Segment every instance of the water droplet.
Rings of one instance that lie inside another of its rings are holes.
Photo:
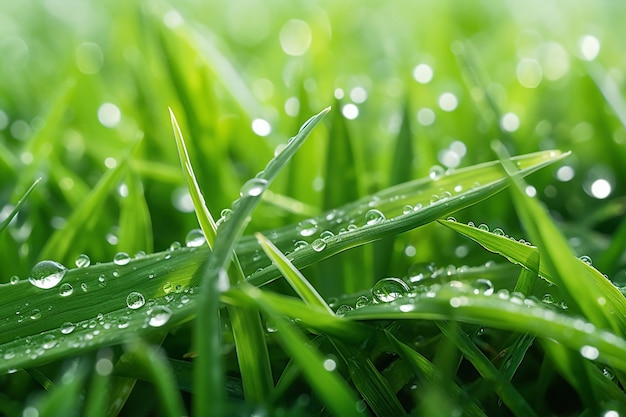
[[[57,341],[55,336],[51,334],[48,334],[43,337],[43,341],[42,346],[45,350],[53,348],[57,345]]]
[[[143,295],[141,293],[137,292],[133,292],[129,293],[126,299],[127,306],[132,309],[137,309],[141,307],[145,304],[145,299]]]
[[[320,238],[327,240],[335,236],[333,232],[329,230],[326,230],[320,233]]]
[[[409,286],[403,281],[397,278],[392,277],[390,278],[384,278],[378,281],[371,290],[372,294],[377,301],[385,303],[394,301],[406,295],[410,292]]]
[[[20,280],[21,279],[17,276],[12,276],[10,279],[10,283],[13,285],[17,284]]]
[[[119,252],[114,255],[113,262],[117,265],[121,266],[126,265],[130,262],[130,256],[125,252]]]
[[[33,320],[39,320],[37,319],[41,318],[41,312],[40,310],[35,308],[35,309],[32,310],[30,314],[30,319]]]
[[[73,332],[76,326],[72,323],[70,322],[66,322],[61,325],[61,329],[60,329],[62,334],[69,334]]]
[[[73,292],[73,289],[72,285],[68,283],[65,283],[61,285],[59,289],[59,294],[64,297],[70,296]]]
[[[117,320],[117,327],[121,329],[125,328],[129,326],[130,320],[129,316],[123,315],[124,316],[120,316]]]
[[[404,205],[403,208],[403,214],[408,214],[412,212],[413,212],[414,209],[413,206],[409,205]]]
[[[430,168],[429,173],[429,178],[432,180],[436,180],[440,178],[444,175],[444,168],[438,165],[435,165]]]
[[[89,291],[88,290],[88,286],[87,284],[83,282],[80,286],[82,291],[85,292]]]
[[[371,303],[370,299],[366,296],[359,296],[355,304],[355,307],[358,309],[366,306],[371,304]]]
[[[494,291],[494,287],[491,281],[487,279],[482,278],[478,278],[472,285],[473,289],[474,287],[473,293],[476,294],[492,295]]]
[[[344,304],[337,308],[336,313],[337,316],[341,317],[345,316],[346,313],[353,310],[353,309],[351,306],[347,305]]]
[[[268,185],[268,180],[261,178],[252,178],[245,183],[240,190],[240,197],[253,197],[258,196],[265,190]]]
[[[489,232],[489,226],[483,223],[478,226],[478,229],[484,231]]]
[[[366,226],[367,225],[369,226],[374,225],[380,223],[386,219],[384,214],[380,211],[376,209],[372,209],[368,211],[367,211],[365,215]]]
[[[301,240],[294,242],[294,251],[297,251],[307,247],[308,245],[309,244],[305,241]]]
[[[176,241],[175,241],[171,243],[169,247],[169,251],[175,251],[179,249],[181,249],[182,246],[180,242]],[[168,258],[166,257],[166,259],[170,259]]]
[[[186,236],[185,241],[187,247],[199,247],[205,244],[206,240],[204,234],[201,229],[196,228],[189,231]]]
[[[588,359],[593,360],[597,359],[599,356],[599,351],[596,347],[587,345],[585,345],[580,348],[580,352],[582,356]]]
[[[454,217],[448,217],[446,220],[450,222],[456,222],[456,218]]]
[[[32,269],[29,279],[30,284],[42,289],[49,289],[57,285],[62,279],[67,271],[67,269],[61,264],[57,262],[48,260],[38,262]]]
[[[500,228],[495,228],[492,233],[498,236],[505,236],[505,232]]]
[[[75,264],[77,268],[85,268],[90,266],[91,261],[88,255],[84,254],[79,254],[81,255],[78,255],[75,261]]]
[[[171,310],[164,306],[156,306],[151,308],[148,312],[149,319],[148,324],[153,327],[160,327],[167,323],[170,318],[172,314]]]
[[[311,244],[312,249],[317,252],[319,252],[323,251],[326,247],[326,242],[322,239],[315,239]]]
[[[172,290],[173,288],[173,284],[172,286],[171,282],[166,282],[163,286],[163,292],[164,290],[165,294],[169,294]]]
[[[591,257],[590,257],[586,255],[583,255],[579,257],[580,260],[586,264],[591,266],[592,265],[592,261]]]
[[[603,375],[610,380],[613,380],[615,377],[614,373],[611,370],[607,368],[603,368],[602,371]]]
[[[313,219],[308,219],[299,223],[297,227],[297,230],[301,236],[306,237],[311,236],[317,232],[318,228],[318,222]]]

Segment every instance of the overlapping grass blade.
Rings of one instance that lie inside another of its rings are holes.
[[[333,232],[334,236],[324,239],[324,250],[318,251],[309,244],[294,251],[287,257],[299,269],[348,249],[413,229],[483,200],[505,188],[508,184],[506,173],[497,161],[453,171],[437,179],[426,178],[395,186],[336,209],[312,220],[316,225],[317,234],[307,237],[312,242],[323,231]],[[527,175],[566,156],[557,151],[546,151],[512,158],[519,165],[523,175]],[[272,241],[282,251],[293,251],[293,241],[304,239],[297,228],[292,225],[272,230]],[[250,274],[250,282],[256,285],[263,285],[275,279],[278,275],[275,265],[256,270],[264,265],[252,263],[244,266],[246,271],[257,271]],[[255,251],[258,244],[250,239],[243,239],[237,251],[242,257]],[[366,222],[366,214],[373,209],[377,210],[386,217],[376,217]]]
[[[242,186],[240,199],[233,203],[233,211],[229,218],[225,220],[216,238],[215,245],[206,265],[202,280],[201,292],[195,329],[195,347],[198,353],[196,376],[194,384],[196,392],[205,392],[209,395],[196,397],[195,412],[198,415],[219,415],[223,412],[222,405],[224,396],[223,387],[223,377],[221,369],[221,358],[214,353],[220,350],[219,338],[220,326],[218,317],[219,307],[219,295],[229,284],[227,273],[236,243],[250,220],[250,214],[260,201],[262,193],[299,148],[314,128],[331,109],[327,108],[304,124],[296,136],[291,139],[283,151],[270,161],[262,172]]]
[[[536,412],[532,409],[526,400],[498,370],[471,340],[470,336],[457,326],[452,326],[447,323],[437,323],[437,325],[444,335],[453,341],[463,354],[472,364],[481,375],[484,378],[494,384],[494,389],[498,394],[502,400],[516,416],[537,416]]]
[[[17,214],[26,201],[27,199],[41,181],[41,178],[39,178],[33,182],[33,183],[26,191],[18,201],[15,206],[11,211],[6,218],[0,221],[0,233],[2,233]]]
[[[283,348],[300,368],[313,389],[335,416],[361,416],[367,414],[358,408],[359,400],[346,382],[337,372],[324,368],[326,359],[319,350],[311,346],[308,340],[297,327],[286,319],[278,312],[273,309],[274,305],[266,302],[259,294],[261,290],[247,285],[242,287],[242,293],[251,299],[267,314],[273,319],[277,330],[276,335]]]

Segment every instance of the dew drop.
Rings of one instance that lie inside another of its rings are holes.
[[[320,233],[320,238],[327,240],[335,236],[333,232],[329,230],[326,230]]]
[[[163,286],[163,290],[165,294],[169,294],[173,289],[171,282],[167,281]]]
[[[491,232],[494,234],[498,236],[505,236],[505,232],[500,228],[496,228]]]
[[[240,190],[240,197],[253,197],[258,196],[266,189],[268,185],[268,180],[261,178],[252,178],[245,183]]]
[[[489,232],[489,226],[483,223],[478,226],[478,229],[484,231]]]
[[[384,214],[380,211],[376,209],[372,209],[368,211],[367,211],[365,215],[365,217],[366,225],[369,226],[374,225],[380,223],[386,219]]]
[[[85,292],[89,291],[88,290],[88,286],[87,284],[83,282],[80,286],[82,291]]]
[[[341,317],[345,316],[346,313],[353,310],[353,309],[351,306],[347,305],[344,304],[337,308],[336,313],[337,316]]]
[[[61,329],[60,330],[62,334],[69,334],[73,332],[76,326],[72,323],[70,322],[66,322],[61,325]]]
[[[20,278],[19,277],[15,275],[10,278],[10,283],[13,285],[17,284],[20,280]]]
[[[127,306],[131,309],[137,309],[141,307],[145,304],[145,299],[143,295],[141,293],[137,292],[133,292],[129,293],[126,299]]]
[[[433,165],[429,170],[429,178],[432,180],[436,180],[440,178],[444,175],[444,168],[438,165]]]
[[[585,345],[580,348],[580,354],[584,357],[588,359],[593,360],[597,359],[599,356],[599,351],[596,347],[587,345]]]
[[[580,260],[586,264],[591,266],[592,265],[592,261],[591,257],[590,257],[586,255],[583,255],[579,257]]]
[[[366,306],[371,304],[371,303],[370,299],[366,296],[359,296],[355,304],[355,307],[358,309]]]
[[[130,262],[130,256],[125,252],[119,252],[114,255],[113,262],[117,265],[121,266],[126,265]]]
[[[62,279],[67,271],[67,269],[61,264],[57,262],[48,260],[44,260],[36,264],[32,269],[29,278],[28,277],[30,283],[35,286],[42,289],[49,289],[57,285]]]
[[[88,255],[84,254],[79,254],[81,255],[78,255],[75,261],[75,264],[77,268],[85,268],[90,266],[91,262],[91,261]]]
[[[43,340],[42,347],[47,350],[52,348],[56,346],[57,345],[57,341],[55,336],[51,334],[48,334],[43,337]]]
[[[297,230],[301,236],[306,237],[311,236],[317,232],[318,228],[318,223],[313,219],[308,219],[301,222],[297,225]]]
[[[446,220],[450,222],[455,222],[457,221],[455,217],[448,217]]]
[[[187,247],[199,247],[203,246],[206,242],[205,236],[201,229],[196,228],[189,231],[186,236],[185,243]]]
[[[492,295],[494,292],[494,287],[491,281],[487,279],[482,278],[478,278],[472,285],[474,294]]]
[[[377,301],[385,303],[391,302],[407,295],[410,291],[409,286],[403,281],[397,278],[392,277],[390,278],[384,278],[378,281],[371,290],[373,296]]]
[[[319,252],[323,251],[326,247],[326,243],[322,238],[314,240],[311,244],[311,246],[314,251]]]
[[[308,243],[307,242],[303,240],[299,240],[294,243],[294,251],[297,251],[307,247],[308,245]]]
[[[179,249],[181,249],[182,246],[180,242],[176,241],[175,241],[171,243],[169,247],[169,251],[175,251]],[[166,257],[166,259],[170,259],[168,258]]]
[[[117,320],[117,327],[121,329],[128,327],[130,322],[130,318],[128,316],[124,315],[122,316],[120,316]]]
[[[413,212],[414,209],[413,206],[409,205],[404,205],[403,208],[403,214],[408,214],[412,212]]]
[[[68,283],[65,283],[61,285],[59,289],[59,293],[62,297],[66,297],[72,295],[73,291],[73,289],[72,285]]]
[[[160,327],[167,323],[170,318],[172,314],[171,310],[164,306],[156,306],[151,308],[148,312],[149,319],[148,324],[152,327]]]
[[[41,319],[41,312],[40,310],[35,308],[31,311],[30,318],[32,320],[38,320],[40,317]]]

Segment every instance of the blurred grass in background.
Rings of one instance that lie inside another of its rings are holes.
[[[0,235],[0,282],[8,282],[12,276],[26,277],[37,260],[53,259],[71,266],[79,253],[87,253],[94,263],[110,261],[116,252],[162,251],[198,225],[180,168],[167,107],[174,109],[184,133],[194,169],[214,217],[239,196],[240,185],[257,173],[309,116],[332,104],[333,112],[273,184],[247,230],[265,230],[292,223],[395,184],[430,174],[431,167],[456,168],[496,159],[490,145],[495,138],[503,141],[513,155],[554,148],[573,152],[565,161],[531,176],[529,192],[545,202],[578,255],[589,255],[602,272],[626,286],[624,246],[610,246],[614,233],[625,233],[626,130],[624,29],[622,22],[626,7],[615,1],[473,1],[469,2],[279,1],[150,2],[48,0],[4,2],[0,8],[0,221],[37,177],[45,178],[6,232]],[[405,276],[411,266],[433,261],[438,265],[480,265],[497,257],[439,225],[429,225],[382,243],[395,249],[384,258],[385,247],[374,245],[346,252],[305,271],[325,297],[371,288],[383,274]],[[524,237],[508,194],[503,193],[459,213],[457,219],[503,228],[508,235]],[[342,275],[362,277],[362,287],[342,288]],[[336,274],[338,284],[315,279],[316,275]],[[68,223],[79,225],[83,233],[64,234]]]

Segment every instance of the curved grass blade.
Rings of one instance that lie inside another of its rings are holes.
[[[18,201],[15,206],[11,211],[6,218],[0,221],[0,233],[2,233],[10,223],[17,214],[37,185],[41,182],[42,178],[37,178],[33,183],[22,196]]]
[[[489,295],[475,294],[471,288],[458,288],[447,286],[441,286],[437,288],[432,288],[428,293],[399,302],[366,306],[346,313],[346,318],[360,320],[407,319],[452,320],[532,334],[544,338],[551,338],[573,350],[580,352],[589,359],[597,360],[621,370],[626,370],[626,341],[613,333],[598,328],[584,319],[571,317],[542,306],[531,299],[523,299],[503,293]]]
[[[209,258],[203,274],[200,298],[198,305],[198,319],[195,326],[195,348],[198,353],[194,384],[196,392],[203,392],[209,394],[196,397],[195,415],[221,415],[223,398],[223,377],[221,369],[221,358],[213,353],[220,351],[219,337],[220,327],[218,317],[219,307],[219,295],[229,284],[227,273],[235,245],[250,219],[250,214],[258,204],[263,193],[282,168],[296,152],[314,128],[331,108],[327,108],[307,121],[300,129],[297,135],[290,139],[284,150],[270,161],[262,172],[242,186],[240,199],[233,203],[233,211],[229,218],[223,223],[216,239],[212,254]]]
[[[299,269],[348,249],[416,228],[483,200],[507,187],[509,178],[498,160],[454,171],[435,179],[425,178],[388,188],[378,193],[349,204],[310,220],[309,223],[315,223],[316,232],[308,236],[303,236],[300,230],[293,225],[280,228],[271,232],[273,243],[283,252],[294,250],[287,258]],[[528,175],[568,155],[558,151],[547,151],[511,158],[521,169],[522,175]],[[269,266],[250,274],[249,282],[257,286],[266,284],[279,276],[275,266]],[[323,231],[330,231],[335,235],[325,239],[323,250],[314,249],[311,244],[293,250],[293,241],[308,239],[311,243]],[[241,257],[248,256],[256,250],[258,244],[250,239],[243,239],[237,250]],[[262,265],[251,263],[246,265],[246,270],[256,270]]]

